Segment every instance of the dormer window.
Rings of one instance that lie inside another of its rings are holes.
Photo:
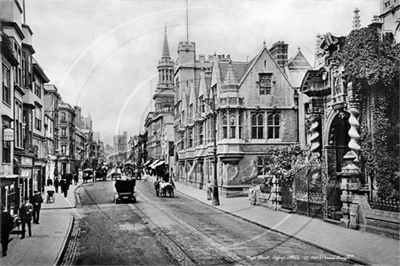
[[[271,94],[271,88],[272,78],[272,74],[260,73],[259,76],[259,89],[260,95],[267,95]]]

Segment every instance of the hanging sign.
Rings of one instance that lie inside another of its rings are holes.
[[[4,141],[13,141],[14,139],[14,133],[13,129],[9,128],[5,128],[7,129],[4,129],[3,138]]]

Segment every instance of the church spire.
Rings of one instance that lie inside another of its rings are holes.
[[[165,34],[163,48],[162,54],[162,58],[170,58],[170,54],[169,49],[167,35],[167,29],[165,25]]]

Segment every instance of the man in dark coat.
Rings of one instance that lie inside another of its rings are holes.
[[[53,186],[53,182],[51,178],[49,177],[48,176],[47,182],[47,186]]]
[[[7,211],[1,203],[0,207],[1,215],[1,221],[0,219],[1,226],[0,233],[1,237],[2,249],[2,254],[3,256],[7,256],[8,245],[9,241],[9,235],[13,228],[13,220],[11,216]]]
[[[31,202],[33,206],[33,221],[35,224],[39,224],[39,219],[41,207],[42,202],[43,204],[43,199],[40,192],[36,191],[34,191],[34,194],[32,198]]]
[[[70,183],[69,183],[67,179],[61,179],[60,184],[62,193],[63,193],[66,198],[68,193]]]
[[[32,235],[31,230],[31,222],[33,210],[33,207],[31,203],[29,203],[28,198],[29,197],[25,197],[24,202],[20,209],[20,216],[22,224],[22,234],[21,239],[24,239],[25,237],[25,226],[28,225],[29,236],[31,236]]]
[[[58,177],[56,177],[54,183],[55,188],[56,192],[57,194],[58,192],[58,188],[60,185],[60,180],[59,182]]]

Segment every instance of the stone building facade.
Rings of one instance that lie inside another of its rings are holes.
[[[263,171],[265,163],[262,158],[274,147],[299,143],[299,128],[298,121],[299,117],[298,104],[295,88],[299,86],[299,77],[291,72],[295,61],[303,70],[311,68],[300,51],[289,61],[287,54],[288,45],[282,42],[277,42],[269,50],[264,44],[258,55],[248,62],[233,61],[229,55],[215,55],[207,60],[201,55],[196,61],[194,43],[180,43],[178,50],[178,64],[175,75],[178,98],[176,104],[177,154],[178,159],[177,170],[180,179],[197,185],[201,188],[208,181],[214,181],[213,133],[214,129],[213,120],[216,115],[217,155],[218,159],[217,170],[218,185],[224,197],[245,196],[252,182],[261,183],[264,177]],[[192,79],[190,83],[180,82],[186,79]],[[181,62],[180,52],[183,53],[182,60],[190,60]],[[192,52],[194,56],[187,56],[188,51]],[[185,67],[185,64],[194,67]],[[183,64],[181,69],[179,63]]]

